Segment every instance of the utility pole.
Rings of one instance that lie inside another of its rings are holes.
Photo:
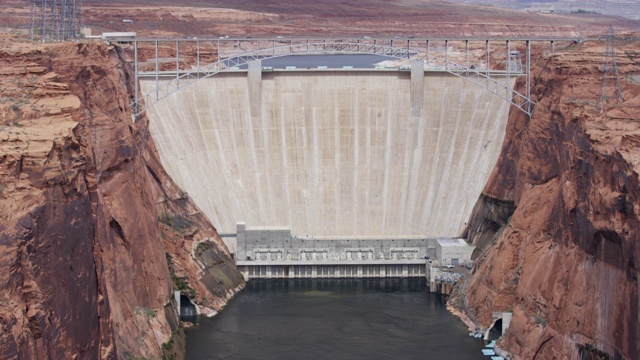
[[[30,0],[30,21],[29,36],[31,40],[39,39],[42,41],[64,41],[77,38],[81,30],[82,24],[82,0]]]
[[[615,35],[612,27],[610,26],[606,34],[602,39],[606,41],[606,47],[603,56],[604,56],[603,77],[600,95],[597,105],[600,109],[601,114],[604,111],[605,106],[609,99],[615,99],[616,103],[624,103],[621,90],[618,70],[616,62],[615,43]],[[616,93],[611,96],[611,90],[612,90]],[[610,89],[611,87],[615,87],[615,89]]]

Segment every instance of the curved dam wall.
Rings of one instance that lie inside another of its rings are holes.
[[[241,221],[253,226],[287,226],[297,236],[384,236],[417,235],[429,237],[460,235],[498,157],[505,133],[509,104],[489,91],[447,73],[425,72],[420,68],[408,72],[388,71],[303,71],[261,72],[255,69],[248,72],[218,74],[179,91],[149,109],[151,132],[165,167],[173,178],[197,203],[221,233],[235,233],[236,223]],[[143,93],[154,90],[155,80],[140,80]]]

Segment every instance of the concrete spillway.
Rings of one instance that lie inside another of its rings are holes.
[[[509,103],[477,85],[443,72],[411,72],[367,71],[292,71],[261,73],[254,68],[247,73],[225,73],[203,80],[170,96],[149,109],[151,132],[165,167],[178,184],[190,195],[221,232],[234,233],[239,220],[251,225],[288,226],[297,236],[376,236],[419,235],[429,237],[459,235],[499,155],[506,127]],[[154,90],[155,80],[141,80],[141,88],[144,93]]]

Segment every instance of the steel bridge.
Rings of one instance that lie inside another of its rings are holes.
[[[550,51],[554,53],[556,44],[562,42],[578,43],[581,39],[567,38],[514,38],[439,38],[425,39],[407,38],[403,39],[341,38],[324,39],[302,38],[223,38],[148,39],[116,39],[112,41],[133,43],[136,87],[134,101],[131,105],[136,117],[166,97],[201,80],[225,71],[235,71],[241,66],[256,61],[293,55],[362,54],[382,55],[390,58],[423,63],[426,70],[446,72],[466,80],[495,94],[530,116],[533,108],[530,91],[531,69],[531,46],[534,41],[550,44]],[[161,70],[159,51],[161,46],[166,48],[168,43],[176,58],[164,59],[163,64],[175,61],[175,69],[170,71]],[[142,49],[156,53],[151,62],[152,71],[140,71],[139,55]],[[155,79],[156,85],[154,90],[145,94],[139,94],[139,81],[142,77]],[[509,79],[513,77],[524,77],[526,82],[523,94],[510,88]],[[185,66],[180,56],[181,50],[190,47],[195,47],[195,60]],[[217,61],[203,64],[202,51],[205,47],[217,51]],[[476,59],[472,63],[470,46],[484,53],[481,57],[474,55]],[[458,48],[456,59],[450,50]],[[495,61],[502,56],[505,60]],[[359,72],[364,69],[352,69]]]

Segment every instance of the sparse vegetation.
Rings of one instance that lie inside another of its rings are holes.
[[[155,311],[147,307],[136,306],[133,311],[137,314],[144,315],[148,317],[155,317],[156,315]]]
[[[601,13],[591,10],[579,9],[569,12],[572,14],[599,14]]]
[[[177,355],[173,349],[174,345],[173,333],[172,333],[168,341],[162,344],[161,348],[162,350],[162,359],[165,360],[173,360],[177,359]]]
[[[134,355],[129,351],[125,351],[124,353],[124,357],[128,360],[147,360],[147,358],[145,357],[137,357]]]
[[[10,106],[10,111],[11,109],[14,113],[16,120],[14,121],[14,125],[17,124],[17,121],[21,120],[22,116],[22,112],[21,107],[18,103],[15,103]]]
[[[535,322],[537,325],[541,325],[542,327],[546,327],[547,323],[547,320],[539,313],[537,313],[533,315]]]
[[[176,288],[182,292],[183,291],[185,291],[189,289],[184,277],[180,277],[173,275],[172,278],[172,280]]]
[[[172,332],[170,336],[169,340],[161,345],[162,355],[162,360],[175,360],[180,358],[179,354],[184,354],[184,345],[185,347],[184,338],[184,333],[181,325],[176,331]]]
[[[202,242],[201,242],[197,245],[195,253],[199,255],[200,254],[201,254],[212,247],[213,247],[213,243],[209,241],[204,241]]]
[[[16,76],[14,80],[15,83],[18,88],[22,89],[23,85],[21,81],[21,78],[18,76]],[[26,67],[24,68],[26,69]],[[26,72],[26,70],[24,71]]]
[[[168,212],[166,212],[164,213],[158,217],[158,221],[166,225],[171,227],[172,226],[171,217]]]
[[[187,279],[184,277],[180,277],[176,275],[174,266],[172,260],[171,256],[167,253],[165,253],[166,260],[167,262],[174,288],[187,296],[191,298],[194,298],[196,294],[195,290],[189,286]]]
[[[175,231],[181,232],[181,231],[190,227],[194,224],[191,221],[180,215],[167,212],[165,212],[160,216],[158,217],[158,221],[170,227]]]
[[[513,284],[516,285],[520,284],[519,283],[520,275],[520,271],[518,271],[514,276],[513,280]]]
[[[625,54],[629,60],[634,64],[632,65],[636,65],[638,64],[637,60],[640,59],[640,51],[628,50],[629,51],[625,51]],[[632,74],[628,74],[632,76],[634,75]]]

